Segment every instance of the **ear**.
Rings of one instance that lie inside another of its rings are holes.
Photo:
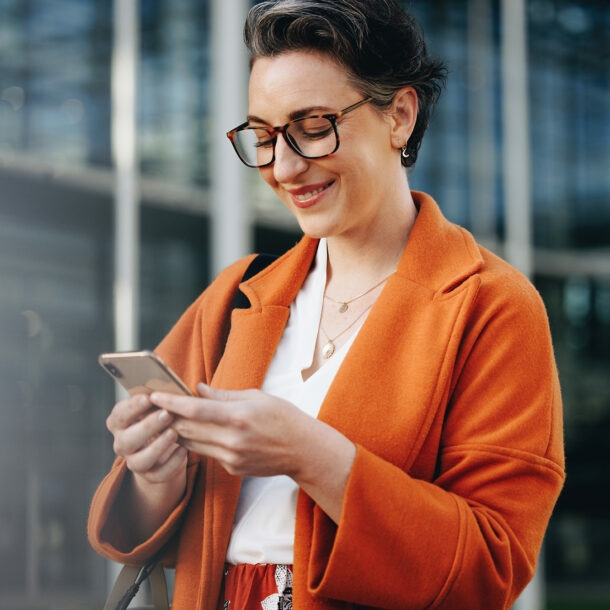
[[[396,92],[392,105],[389,112],[391,131],[391,142],[393,147],[398,148],[402,148],[409,139],[412,133],[416,122],[418,110],[418,100],[416,90],[412,87],[404,87]]]

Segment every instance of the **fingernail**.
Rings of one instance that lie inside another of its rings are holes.
[[[172,418],[168,411],[161,409],[158,416],[160,422],[163,424],[168,424],[171,422]]]

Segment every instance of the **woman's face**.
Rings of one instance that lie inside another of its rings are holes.
[[[395,121],[368,103],[339,118],[338,124],[340,147],[332,156],[316,159],[304,159],[290,149],[281,135],[277,138],[274,163],[259,170],[262,176],[297,219],[303,231],[313,237],[355,236],[364,234],[380,222],[391,222],[390,207],[406,184],[406,177],[401,165],[399,148],[406,140],[404,135],[396,136]],[[251,72],[249,91],[249,121],[251,125],[281,126],[297,116],[337,112],[361,100],[365,96],[350,84],[345,69],[331,59],[321,54],[295,50],[273,57],[256,58]]]

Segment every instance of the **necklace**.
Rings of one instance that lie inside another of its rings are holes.
[[[343,301],[335,299],[325,294],[323,297],[339,305],[338,311],[343,314],[347,312],[349,308],[349,304],[363,297],[371,292],[377,288],[382,284],[388,280],[393,273],[391,273],[376,284],[362,293],[348,300]]]
[[[336,349],[335,341],[350,329],[372,308],[373,304],[371,304],[363,310],[351,323],[338,334],[334,337],[330,338],[328,334],[324,329],[320,322],[320,329],[326,338],[327,340],[326,344],[322,347],[322,355],[325,359],[329,359],[335,353]]]

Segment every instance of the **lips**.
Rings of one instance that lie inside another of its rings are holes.
[[[333,181],[317,185],[309,185],[296,189],[287,190],[291,196],[296,206],[300,208],[306,208],[311,206],[318,202],[322,193],[326,191],[333,183]]]

